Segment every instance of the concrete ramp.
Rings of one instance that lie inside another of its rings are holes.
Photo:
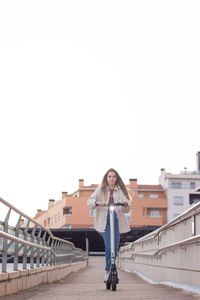
[[[186,300],[195,299],[199,299],[199,295],[188,293],[180,289],[171,288],[163,285],[151,285],[136,275],[119,270],[120,282],[117,286],[117,290],[115,293],[111,290],[106,290],[103,282],[104,274],[104,257],[89,257],[89,266],[77,272],[72,273],[58,282],[50,284],[44,284],[22,292],[8,296],[1,297],[0,300],[68,300],[99,300],[106,299],[115,300],[152,299],[152,300],[159,299],[171,299],[169,300],[180,299]]]

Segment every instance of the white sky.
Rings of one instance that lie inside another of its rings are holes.
[[[200,1],[115,1],[41,1],[0,1],[0,196],[31,216],[35,215],[37,208],[46,209],[49,197],[58,200],[62,191],[72,192],[78,188],[78,178],[84,178],[85,184],[100,183],[105,172],[111,167],[119,171],[126,184],[130,178],[138,178],[138,184],[157,184],[161,168],[165,167],[168,172],[178,173],[186,167],[190,170],[196,170],[196,152],[200,151],[199,138],[200,62]]]

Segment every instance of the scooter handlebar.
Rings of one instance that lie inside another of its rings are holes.
[[[110,206],[108,207],[113,206],[125,206],[125,203],[117,203],[109,204],[105,203],[102,205],[98,205],[100,204],[96,203],[96,206],[101,206],[106,207]]]
[[[125,203],[114,203],[112,204],[110,205],[112,206],[125,206]]]

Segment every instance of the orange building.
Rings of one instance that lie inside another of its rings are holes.
[[[43,225],[50,228],[89,228],[93,227],[95,211],[91,211],[87,206],[87,201],[91,194],[94,192],[98,185],[94,184],[87,186],[84,185],[84,179],[79,179],[79,189],[69,196],[66,192],[62,192],[62,200],[57,201],[50,199],[48,204],[48,208],[46,211],[38,210],[36,216],[33,218]],[[131,207],[131,212],[126,215],[131,227],[156,226],[161,226],[167,222],[167,199],[164,190],[161,185],[137,185],[137,179],[130,179],[129,183],[127,187],[132,198]]]
[[[137,185],[137,179],[130,179],[129,184],[127,187],[132,197],[131,210],[131,220],[130,225],[131,227],[152,226],[161,226],[167,223],[167,198],[165,194],[165,191],[161,185]]]

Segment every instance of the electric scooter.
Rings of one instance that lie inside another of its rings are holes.
[[[115,253],[115,242],[114,219],[114,215],[115,207],[120,206],[125,206],[124,203],[114,203],[110,205],[106,205],[106,204],[103,206],[108,206],[109,210],[110,218],[110,240],[111,258],[111,265],[108,279],[106,283],[106,288],[109,289],[112,285],[112,291],[116,291],[116,286],[119,282],[117,270],[115,262],[117,253]]]

